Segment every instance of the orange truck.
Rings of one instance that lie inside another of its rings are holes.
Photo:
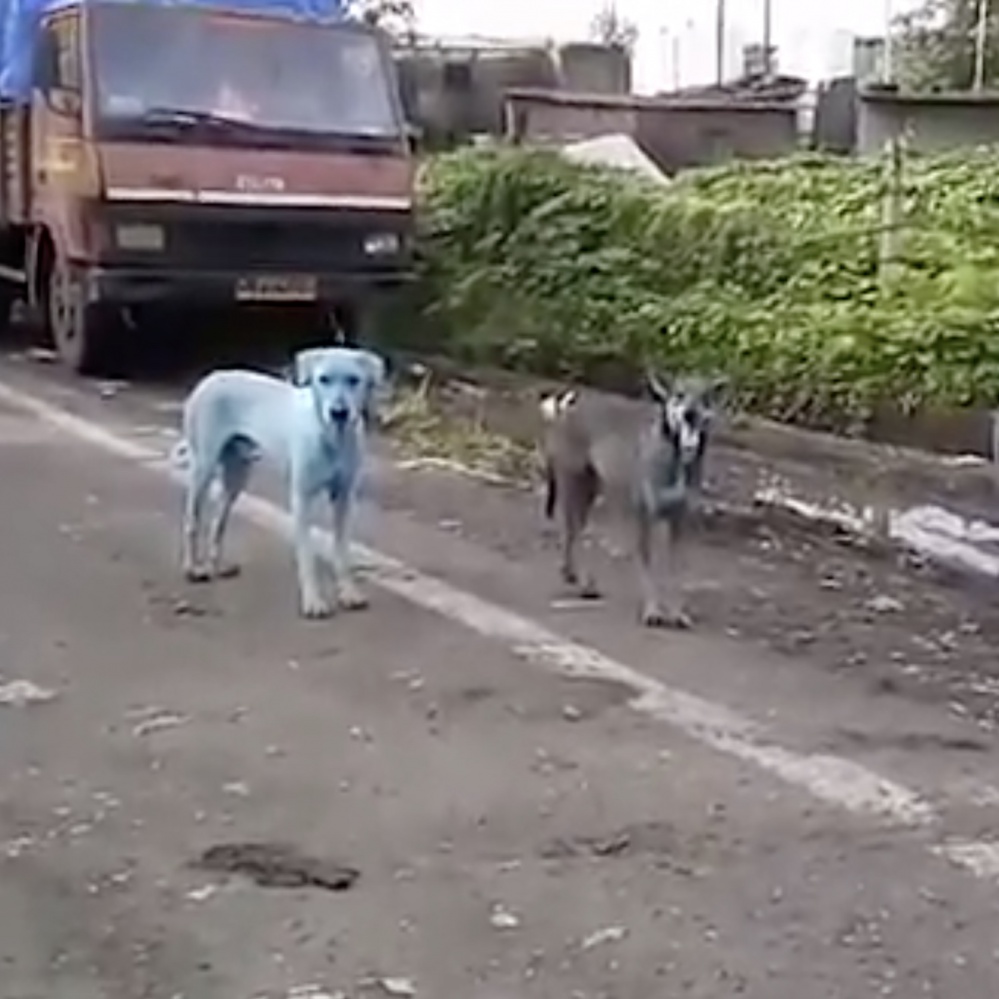
[[[81,374],[99,374],[114,362],[126,339],[147,335],[157,316],[191,310],[295,316],[320,330],[334,323],[348,340],[360,336],[368,310],[411,277],[414,167],[391,50],[381,31],[347,18],[335,0],[266,0],[234,0],[227,5],[116,0],[0,0],[0,321],[8,324],[13,305],[21,299],[67,367]]]

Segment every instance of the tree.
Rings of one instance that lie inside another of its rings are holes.
[[[894,39],[898,82],[907,88],[918,90],[968,90],[974,84],[976,39],[980,0],[924,0],[923,5],[913,12],[897,18]],[[984,81],[987,88],[999,84],[999,0],[991,0],[988,14],[985,52]]]
[[[596,41],[609,46],[620,48],[632,55],[638,36],[638,30],[636,25],[621,14],[614,0],[608,0],[594,17],[591,27],[591,34]]]

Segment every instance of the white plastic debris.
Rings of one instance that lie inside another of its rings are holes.
[[[599,166],[607,166],[630,171],[654,182],[664,185],[670,183],[669,179],[644,152],[634,139],[623,133],[613,133],[569,144],[562,148],[562,154],[575,162]]]
[[[383,990],[389,995],[399,997],[412,997],[416,996],[416,987],[412,980],[404,978],[389,977],[380,979],[378,983]]]
[[[0,685],[0,705],[22,707],[35,703],[45,703],[53,700],[56,696],[56,692],[41,687],[28,680],[18,679]]]
[[[626,928],[622,926],[610,926],[595,932],[583,940],[581,947],[584,950],[589,950],[603,944],[617,942],[623,940],[627,934]]]
[[[346,994],[341,991],[332,992],[316,984],[308,984],[292,987],[287,994],[287,999],[346,999]]]
[[[186,723],[188,719],[184,716],[168,712],[164,712],[150,717],[134,726],[132,733],[134,737],[139,738],[161,731],[177,727]]]
[[[517,929],[520,925],[520,919],[513,913],[500,906],[496,906],[493,910],[490,917],[490,923],[495,929],[504,930]]]

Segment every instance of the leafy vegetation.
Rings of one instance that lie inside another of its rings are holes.
[[[508,366],[546,375],[622,385],[650,362],[666,370],[725,371],[749,407],[779,418],[829,427],[861,419],[879,402],[956,405],[999,402],[999,157],[992,149],[913,160],[906,164],[903,205],[906,227],[893,279],[886,283],[878,272],[886,171],[881,163],[804,155],[779,162],[735,165],[690,173],[665,188],[612,171],[576,165],[550,153],[507,149],[466,149],[432,159],[422,171],[423,221],[419,307],[433,338],[420,344],[470,362]]]

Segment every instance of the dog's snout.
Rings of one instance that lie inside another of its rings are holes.
[[[329,414],[331,421],[337,424],[342,424],[346,423],[350,415],[350,411],[348,407],[338,405],[330,407]]]

